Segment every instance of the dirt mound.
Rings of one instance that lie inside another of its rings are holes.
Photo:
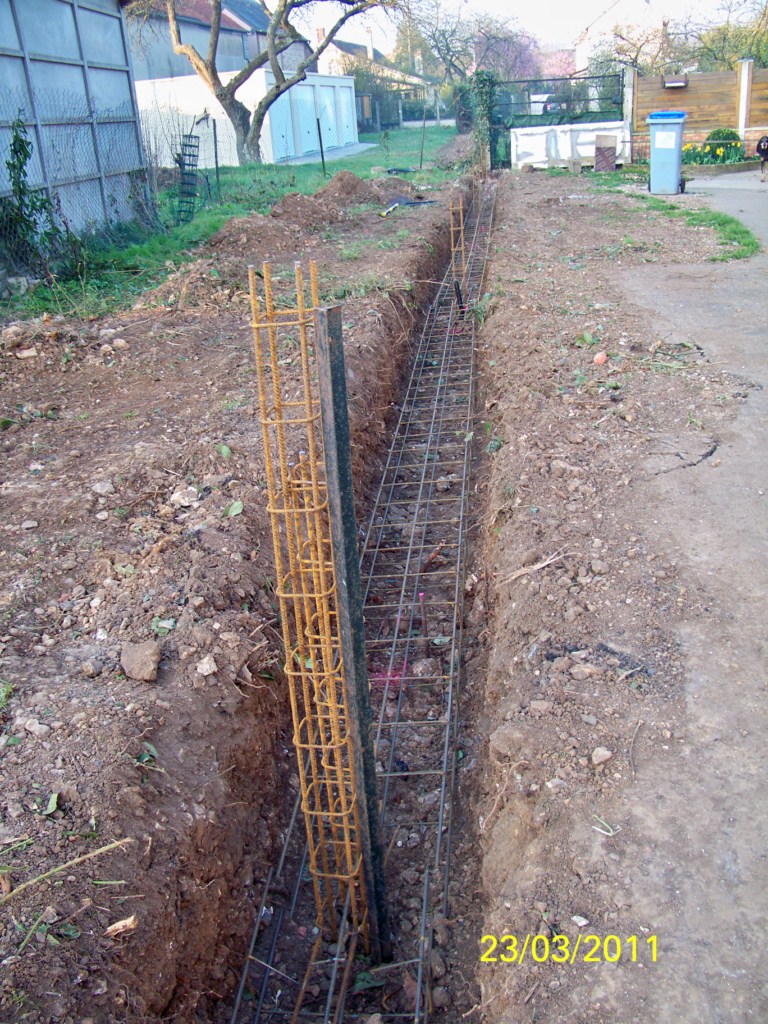
[[[301,224],[306,223],[302,218],[301,208],[284,204],[288,196],[272,210],[274,217],[282,219],[278,226],[272,216],[256,214],[240,218],[234,218],[230,221],[207,241],[205,248],[220,253],[238,254],[243,258],[249,253],[256,255],[256,261],[292,249],[302,234]],[[314,209],[311,215],[316,216]],[[309,207],[305,212],[309,215]]]
[[[343,218],[343,210],[326,198],[322,198],[322,193],[315,196],[309,196],[299,193],[290,193],[271,209],[270,217],[279,219],[281,222],[290,221],[297,225],[302,225],[305,230],[317,229],[327,223],[334,223]]]
[[[362,202],[380,199],[380,195],[375,182],[363,180],[349,171],[340,171],[331,180],[317,195],[322,201],[335,200],[347,202],[353,201]]]

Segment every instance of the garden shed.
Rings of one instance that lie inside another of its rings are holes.
[[[124,21],[118,0],[0,0],[0,199],[10,193],[10,178],[6,163],[9,158],[13,121],[21,118],[33,149],[26,170],[28,186],[45,189],[61,217],[75,233],[112,222],[136,219],[148,210],[143,178],[145,167]]]

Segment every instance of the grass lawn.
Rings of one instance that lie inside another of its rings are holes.
[[[129,308],[141,293],[157,284],[174,268],[194,258],[195,248],[223,226],[230,218],[256,212],[265,213],[288,192],[315,193],[326,183],[319,158],[317,163],[296,165],[256,165],[221,168],[221,203],[206,202],[190,224],[175,225],[176,188],[161,192],[157,200],[161,229],[153,232],[126,225],[115,228],[120,239],[107,241],[94,238],[85,247],[79,259],[77,273],[70,279],[39,286],[25,296],[0,304],[0,318],[36,316],[46,311],[84,318]],[[339,161],[327,160],[328,177],[344,169],[367,179],[373,167],[419,167],[421,129],[400,129],[362,136],[361,141],[376,143],[373,148]],[[424,170],[408,177],[418,184],[439,183],[453,174],[431,166],[437,150],[455,136],[455,128],[427,127],[424,142]],[[205,172],[215,197],[215,174],[210,170]]]

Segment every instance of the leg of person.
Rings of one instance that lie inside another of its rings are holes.
[[[766,162],[768,162],[766,159],[761,157],[760,165],[761,177],[761,182],[765,182],[765,174]]]

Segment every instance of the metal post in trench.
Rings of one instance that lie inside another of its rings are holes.
[[[364,793],[357,793],[362,834],[359,838],[372,952],[375,959],[390,959],[391,949],[384,882],[383,857],[378,831],[379,812],[375,763],[371,731],[371,711],[366,661],[356,522],[354,510],[346,381],[343,345],[341,306],[315,310],[318,377],[325,453],[328,499],[337,593],[337,620],[347,689],[347,725],[352,741],[355,777],[362,781]]]

